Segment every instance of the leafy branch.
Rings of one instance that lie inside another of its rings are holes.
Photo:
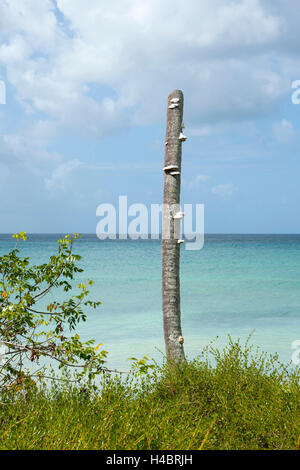
[[[76,265],[81,257],[73,252],[74,241],[81,235],[76,233],[72,236],[67,235],[58,241],[58,249],[57,254],[51,256],[47,263],[31,266],[28,258],[21,258],[18,246],[19,241],[27,241],[26,231],[12,236],[16,239],[16,245],[12,251],[0,257],[0,390],[3,391],[37,376],[36,367],[39,366],[38,378],[47,377],[46,372],[49,361],[57,363],[59,369],[71,368],[76,370],[76,380],[86,379],[89,383],[101,372],[111,372],[105,366],[107,351],[100,349],[100,345],[95,346],[93,339],[83,343],[77,334],[70,335],[75,329],[79,322],[86,321],[86,308],[92,308],[97,309],[102,303],[98,301],[89,300],[89,288],[93,283],[90,279],[77,285],[78,292],[62,301],[49,301],[45,309],[38,307],[41,300],[45,303],[45,299],[54,290],[60,290],[67,294],[73,289],[72,283],[76,274],[84,271]],[[41,360],[44,364],[40,367]]]

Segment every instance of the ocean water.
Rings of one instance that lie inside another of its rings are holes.
[[[300,338],[300,235],[206,235],[204,247],[201,251],[188,251],[182,248],[181,255],[181,302],[182,324],[186,355],[191,358],[198,355],[211,340],[216,339],[215,346],[223,347],[228,341],[228,334],[237,339],[245,340],[254,329],[251,343],[270,353],[278,353],[281,360],[285,362],[290,361],[293,351],[290,344]],[[75,245],[74,251],[82,256],[80,264],[84,271],[75,282],[88,278],[94,281],[91,291],[91,298],[103,302],[97,311],[88,311],[88,321],[78,326],[78,331],[83,339],[93,338],[109,352],[108,365],[126,371],[129,366],[128,357],[141,357],[147,354],[159,362],[163,360],[164,349],[161,304],[161,246],[159,241],[128,241],[98,240],[95,235],[84,235]],[[28,240],[20,245],[22,256],[29,256],[33,264],[45,262],[56,249],[59,235],[29,235]],[[9,235],[0,235],[0,255],[10,250],[15,245]]]

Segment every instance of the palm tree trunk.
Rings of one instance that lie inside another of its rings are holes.
[[[184,100],[183,93],[179,90],[174,90],[168,98],[167,121],[165,151],[164,182],[164,199],[162,225],[162,291],[164,335],[167,359],[172,361],[185,360],[181,323],[180,300],[180,247],[178,231],[177,230],[180,219],[174,218],[174,214],[180,217],[179,210],[180,199],[182,139],[180,138],[182,129],[183,109]]]

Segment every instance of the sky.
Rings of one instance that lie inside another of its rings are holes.
[[[42,0],[2,0],[0,4],[0,78],[6,89],[6,104],[0,104],[0,232],[69,233],[73,231],[95,233],[97,224],[96,209],[100,203],[117,204],[119,195],[127,195],[129,203],[157,204],[162,202],[164,146],[167,97],[176,88],[184,92],[184,132],[189,138],[183,145],[181,203],[205,204],[205,232],[210,233],[300,233],[299,203],[300,195],[300,104],[293,103],[293,82],[300,79],[300,11],[297,0],[162,0]]]

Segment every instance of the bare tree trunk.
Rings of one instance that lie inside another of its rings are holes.
[[[180,300],[180,277],[179,273],[180,265],[180,252],[181,240],[179,240],[178,226],[182,217],[179,207],[180,201],[181,167],[181,153],[182,141],[186,139],[182,134],[183,122],[183,106],[184,102],[183,93],[179,90],[175,90],[168,96],[167,125],[166,131],[165,154],[164,179],[164,199],[162,225],[162,290],[164,334],[167,358],[172,361],[185,360],[181,323]]]

